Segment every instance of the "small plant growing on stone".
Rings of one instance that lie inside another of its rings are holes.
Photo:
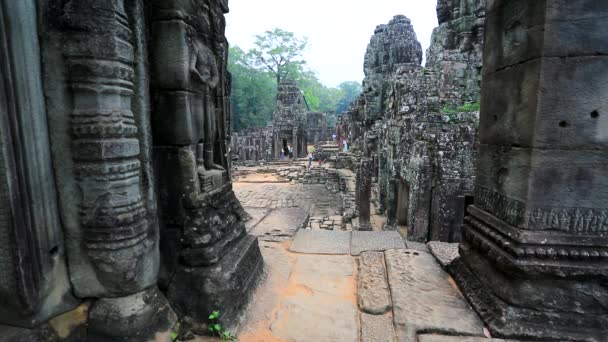
[[[220,338],[222,342],[234,341],[238,341],[235,335],[230,332],[224,330],[222,326],[218,322],[219,317],[221,313],[218,311],[214,311],[209,315],[210,325],[208,329],[211,334]]]
[[[461,112],[475,112],[480,110],[480,103],[478,102],[474,102],[476,103],[467,103],[457,108],[456,111]]]

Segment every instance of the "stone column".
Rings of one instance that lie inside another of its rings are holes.
[[[363,158],[360,163],[357,170],[357,184],[356,188],[357,194],[357,207],[359,215],[359,225],[358,230],[365,231],[371,231],[372,229],[370,218],[370,201],[371,195],[372,173],[372,160],[368,158]]]
[[[160,230],[161,268],[160,284],[166,291],[169,302],[182,321],[181,329],[189,329],[201,334],[206,333],[209,314],[215,310],[221,310],[220,323],[228,329],[236,323],[262,273],[263,262],[256,237],[247,234],[244,223],[247,215],[233,192],[231,180],[227,175],[230,166],[223,154],[228,144],[225,123],[230,121],[230,108],[227,104],[229,81],[226,68],[227,62],[224,14],[228,11],[225,2],[206,0],[155,0],[149,2],[151,88],[155,104],[151,113],[154,138],[154,149],[161,224]],[[240,149],[247,159],[251,157],[248,137],[243,137]]]
[[[50,152],[45,99],[43,89],[40,50],[38,35],[36,4],[34,0],[13,1],[9,0],[0,0],[0,99],[0,247],[0,320],[1,324],[31,328],[40,326],[51,317],[70,310],[79,303],[72,295],[66,260],[66,246],[60,218]],[[1,340],[10,339],[3,335]]]
[[[52,153],[64,229],[69,268],[73,293],[80,298],[97,298],[89,311],[88,330],[91,339],[100,341],[122,339],[136,341],[150,339],[157,331],[170,329],[176,318],[163,295],[158,291],[157,282],[159,262],[158,231],[155,212],[155,198],[150,194],[149,145],[143,137],[148,124],[142,104],[135,105],[147,92],[146,72],[139,67],[148,59],[141,45],[143,38],[140,19],[145,15],[141,1],[108,0],[95,1],[81,0],[62,1],[54,0],[42,6],[43,61]]]
[[[302,139],[299,137],[298,132],[298,128],[294,126],[293,131],[292,145],[293,149],[293,157],[296,158],[297,158],[298,154],[299,146],[302,142]]]
[[[606,1],[570,1],[562,0],[528,1],[499,0],[488,2],[480,129],[480,148],[474,206],[469,206],[460,249],[461,261],[455,264],[453,273],[466,296],[488,325],[494,336],[523,339],[605,341],[608,333],[608,162],[608,32],[605,28],[608,6]]]

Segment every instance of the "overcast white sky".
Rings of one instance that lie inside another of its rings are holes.
[[[437,26],[436,9],[436,0],[250,0],[229,0],[230,12],[227,16],[227,36],[230,43],[246,50],[252,47],[256,35],[275,28],[279,28],[293,32],[300,36],[308,36],[309,46],[304,56],[309,68],[316,71],[321,81],[327,86],[335,86],[344,81],[363,81],[363,60],[365,51],[376,25],[385,24],[395,15],[402,14],[411,19],[418,38],[425,52],[428,47],[433,28]]]

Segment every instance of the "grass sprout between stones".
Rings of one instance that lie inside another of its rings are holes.
[[[233,341],[239,341],[234,334],[230,332],[224,330],[222,326],[218,322],[220,315],[220,311],[214,311],[209,315],[210,325],[208,329],[211,334],[220,338],[222,342]]]

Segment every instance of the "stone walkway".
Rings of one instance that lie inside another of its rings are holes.
[[[243,183],[236,181],[235,186],[236,192],[253,218],[248,223],[249,232],[259,237],[267,275],[254,297],[238,333],[240,342],[267,342],[284,341],[307,342],[392,342],[396,341],[417,342],[488,342],[487,333],[481,321],[462,296],[451,278],[442,268],[458,255],[454,245],[435,243],[428,245],[405,242],[397,232],[355,232],[335,230],[307,229],[310,217],[316,214],[315,196],[330,196],[327,189],[288,183]],[[330,207],[322,210],[338,209]]]

